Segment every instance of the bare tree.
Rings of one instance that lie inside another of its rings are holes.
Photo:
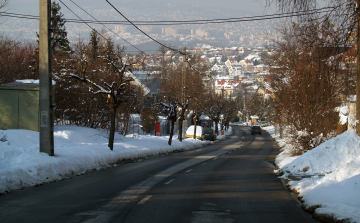
[[[150,133],[154,128],[154,123],[158,120],[158,116],[156,111],[152,108],[146,108],[141,111],[141,117],[143,129],[145,133]]]
[[[326,137],[336,129],[336,119],[337,115],[334,109],[341,104],[341,95],[344,91],[347,81],[345,72],[342,68],[342,48],[323,45],[324,28],[322,24],[314,23],[310,28],[301,24],[295,24],[283,30],[283,35],[284,41],[277,43],[277,50],[272,56],[275,66],[271,72],[273,75],[270,83],[275,95],[274,108],[281,116],[286,118],[287,123],[291,128],[291,136],[302,148],[293,154],[300,154],[317,146],[323,140],[315,140],[322,136]],[[313,29],[312,35],[304,38],[296,33],[302,33],[309,29]]]
[[[88,91],[95,95],[102,95],[102,102],[105,99],[107,107],[110,109],[110,123],[109,148],[113,150],[114,137],[116,128],[116,115],[118,107],[122,104],[131,100],[136,100],[138,90],[130,85],[130,82],[133,81],[133,77],[127,72],[127,68],[131,66],[131,61],[123,57],[124,48],[119,46],[115,46],[110,38],[106,40],[103,44],[99,44],[97,34],[95,30],[91,33],[91,42],[86,46],[79,42],[78,46],[74,48],[81,50],[77,53],[76,53],[78,61],[77,68],[74,73],[70,73],[70,77],[74,78],[84,83],[88,86]],[[83,50],[85,54],[81,54]],[[130,107],[134,106],[130,103]]]
[[[223,113],[225,109],[227,105],[228,107],[228,102],[223,96],[212,93],[208,93],[206,97],[205,104],[205,105],[202,111],[203,114],[208,116],[211,120],[215,122],[215,131],[218,136],[218,124],[220,120],[220,115],[223,114]]]
[[[160,67],[161,71],[160,82],[160,86],[159,103],[157,104],[161,109],[162,113],[164,113],[167,117],[170,122],[171,127],[170,128],[170,136],[168,144],[171,145],[174,132],[175,122],[177,121],[178,113],[178,104],[179,84],[177,76],[179,75],[179,68],[176,66],[174,66],[174,60],[175,52],[169,51],[164,47],[160,47]]]
[[[3,10],[8,4],[10,0],[0,0],[0,10],[3,11]]]
[[[157,105],[162,108],[162,113],[166,114],[167,118],[170,122],[171,127],[170,131],[170,135],[168,143],[170,146],[172,142],[172,138],[174,133],[174,129],[175,123],[177,119],[177,104],[175,103],[165,104],[167,103],[161,102],[157,104]]]
[[[224,122],[223,122],[225,129],[225,130],[229,129],[229,125],[231,121],[233,121],[236,117],[236,101],[228,98],[227,103],[223,110],[224,118]]]
[[[4,36],[0,36],[0,58],[1,56],[0,65],[1,70],[0,75],[0,84],[12,82],[18,79],[34,79],[38,78],[38,73],[37,53],[37,49],[35,43],[30,43],[32,42],[14,40],[8,37]]]
[[[111,83],[111,85],[106,82],[101,86],[89,79],[87,79],[85,73],[81,77],[72,73],[70,76],[79,80],[91,86],[98,91],[94,91],[94,94],[99,94],[104,96],[107,101],[107,105],[110,109],[111,123],[110,129],[109,146],[110,150],[113,150],[113,146],[115,131],[115,121],[116,111],[120,104],[126,100],[125,95],[129,92],[127,92],[129,88],[128,83],[133,79],[125,75],[126,68],[131,65],[127,64],[122,64],[120,68],[111,61],[108,61],[115,69],[118,74],[118,80]],[[107,60],[107,57],[102,59]]]
[[[357,1],[347,1],[339,0],[323,1],[321,9],[319,5],[317,0],[267,0],[268,5],[275,4],[280,12],[289,12],[298,13],[296,19],[298,24],[311,24],[315,22],[320,23],[318,24],[325,23],[332,24],[333,28],[334,28],[331,33],[328,32],[324,37],[322,41],[325,43],[330,39],[337,40],[331,42],[342,45],[352,41],[350,37],[354,32],[357,29],[356,24],[357,20],[356,17],[356,13],[358,9]],[[305,32],[299,33],[301,36],[306,37],[310,33],[312,33],[316,30],[312,30],[309,25],[309,27]]]
[[[202,76],[197,66],[197,61],[195,56],[189,55],[185,64],[184,61],[181,65],[173,63],[174,54],[162,48],[163,57],[161,63],[162,63],[161,92],[160,101],[162,101],[169,105],[176,105],[179,112],[179,123],[178,128],[179,132],[178,137],[179,141],[182,141],[182,132],[183,128],[182,124],[185,119],[185,113],[190,105],[190,101],[200,95],[204,90],[202,82]],[[185,77],[185,85],[182,83]],[[185,70],[183,66],[186,66]]]
[[[90,59],[90,48],[88,44],[84,43],[83,39],[79,37],[72,47],[74,49],[73,53],[67,54],[55,54],[53,57],[52,69],[53,76],[57,83],[56,86],[56,108],[55,112],[56,122],[59,124],[72,124],[90,127],[93,128],[108,128],[110,110],[107,107],[106,102],[101,95],[94,95],[91,88],[86,83],[67,78],[72,74],[77,74],[80,76],[86,75],[87,78],[95,82],[100,83],[101,79],[109,82],[113,81],[111,72],[104,73],[100,71],[105,71],[104,66],[99,62],[104,62],[99,59],[97,62]]]
[[[182,95],[178,95],[178,107],[180,108],[179,123],[182,123],[185,119],[185,114],[186,110],[190,108],[191,104],[192,104],[197,112],[198,106],[194,106],[195,103],[201,98],[205,91],[204,86],[202,82],[202,78],[204,74],[201,73],[201,68],[197,62],[197,59],[195,55],[189,55],[186,64],[186,70],[182,72],[182,75],[185,75],[185,86],[180,85],[179,92]],[[181,134],[183,126],[179,124],[179,141],[182,141],[182,134]],[[181,83],[183,77],[181,75],[181,79],[177,79]],[[195,131],[194,135],[196,138],[196,128],[193,130]],[[197,104],[200,105],[202,104]]]
[[[272,118],[272,113],[271,100],[273,99],[269,98],[265,98],[264,95],[260,95],[254,94],[250,100],[248,101],[247,108],[250,113],[259,117],[260,120]]]

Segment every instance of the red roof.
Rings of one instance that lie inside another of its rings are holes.
[[[197,60],[199,61],[197,62],[201,63],[205,63],[206,61],[206,59],[201,58]]]
[[[227,82],[224,80],[217,80],[217,84],[219,85],[223,85]]]
[[[234,87],[236,87],[241,84],[241,81],[233,81]]]
[[[232,63],[237,63],[237,60],[234,58],[232,58],[228,60]]]

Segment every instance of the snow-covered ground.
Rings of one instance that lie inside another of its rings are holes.
[[[290,150],[292,145],[287,143],[286,138],[282,139],[275,135],[274,126],[264,127],[279,143],[282,152],[277,156],[276,163],[279,168],[276,172],[283,175],[280,176],[288,180],[291,189],[297,191],[303,202],[304,207],[308,209],[316,208],[314,214],[318,216],[329,216],[337,220],[342,220],[345,222],[360,222],[360,138],[354,130],[350,130],[336,137],[325,142],[312,150],[307,152],[300,156],[294,157],[290,157]]]
[[[180,150],[187,150],[203,146],[212,142],[190,139],[186,139],[181,142],[174,135],[171,146],[168,145],[169,136],[130,135],[124,136],[116,134],[113,152],[108,147],[108,132],[83,127],[73,126],[56,126],[54,129],[54,146],[55,156],[51,157],[44,153],[39,153],[39,133],[27,130],[0,130],[0,194],[23,188],[59,180],[93,171],[107,168],[119,165],[123,160],[140,160],[148,157]],[[231,128],[223,135],[219,135],[217,139],[219,140],[231,134],[232,129]]]

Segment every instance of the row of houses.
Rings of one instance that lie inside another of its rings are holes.
[[[256,80],[257,77],[266,72],[268,68],[264,65],[260,64],[261,58],[260,54],[266,52],[266,49],[257,49],[257,50],[239,47],[237,48],[216,48],[209,46],[202,48],[195,48],[192,53],[198,53],[198,63],[210,68],[202,78],[205,87],[218,94],[228,97],[236,96],[240,90],[240,85],[242,81]],[[150,70],[156,70],[162,60],[172,63],[173,66],[182,66],[182,56],[170,51],[169,51],[164,54],[155,54],[144,59],[142,63],[144,67],[139,66],[139,67],[134,66],[134,70],[140,70],[138,71],[134,71],[134,75],[143,82],[147,82],[150,92],[149,97],[155,97],[159,92],[160,80],[154,80],[153,75]],[[238,60],[240,55],[246,51],[247,56],[243,60]],[[221,62],[224,58],[228,58],[225,62]],[[224,54],[226,51],[227,55]]]

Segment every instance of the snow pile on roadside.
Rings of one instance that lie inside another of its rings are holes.
[[[251,126],[251,122],[247,122],[239,121],[241,122],[236,122],[230,124],[232,125],[234,125],[237,126],[235,125],[240,126]]]
[[[123,160],[128,159],[142,159],[149,156],[153,156],[178,150],[187,150],[200,147],[211,142],[191,139],[186,139],[180,142],[174,136],[170,147],[168,143],[169,136],[129,135],[125,137],[116,133],[113,152],[108,147],[107,132],[84,127],[72,126],[56,126],[54,129],[54,144],[55,156],[51,157],[46,154],[39,152],[39,133],[27,130],[0,130],[0,194],[18,189],[63,179],[88,172],[115,166]],[[227,135],[231,134],[231,127],[223,136],[219,135],[217,139],[222,139]]]
[[[338,136],[325,142],[312,150],[307,152],[300,156],[294,157],[290,157],[290,153],[288,149],[292,145],[286,144],[286,139],[280,140],[282,151],[277,157],[276,163],[279,168],[278,173],[284,174],[280,177],[287,178],[291,189],[297,191],[303,202],[304,207],[309,209],[316,208],[314,214],[318,216],[329,216],[335,219],[353,222],[360,222],[360,138],[354,130],[350,130]],[[278,137],[272,134],[274,138]]]
[[[327,179],[331,174],[333,180],[341,181],[350,177],[360,174],[360,138],[354,130],[350,130],[342,134],[323,143],[314,149],[309,151],[298,157],[290,163],[280,167],[282,172],[284,172],[285,176],[290,175],[301,176],[312,175],[326,175]]]

